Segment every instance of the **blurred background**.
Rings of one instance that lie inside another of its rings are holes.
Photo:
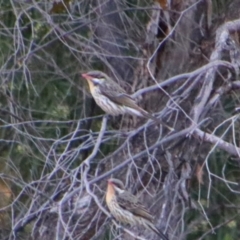
[[[170,240],[191,239],[223,240],[240,239],[239,194],[240,165],[239,156],[239,115],[240,101],[238,91],[240,87],[239,75],[240,57],[239,40],[240,18],[240,0],[155,0],[54,0],[0,0],[0,143],[0,239],[49,240],[57,239],[72,240],[79,239],[83,240],[96,239],[102,240],[123,239],[159,239],[154,233],[143,228],[117,225],[112,221],[104,200],[108,177],[120,178],[128,190],[137,195],[154,216],[156,226],[168,235]],[[139,105],[175,129],[171,134],[167,128],[150,120],[130,116],[108,117],[107,122],[103,121],[104,112],[96,105],[81,74],[91,70],[100,70],[106,73],[136,99]]]

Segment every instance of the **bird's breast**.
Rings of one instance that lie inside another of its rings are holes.
[[[89,85],[90,91],[97,104],[107,113],[113,116],[121,115],[126,113],[128,112],[127,110],[128,108],[123,105],[116,104],[107,97],[101,93],[101,91],[99,87],[94,85],[91,81],[88,81]]]
[[[114,187],[110,184],[108,184],[106,196],[106,202],[109,208],[109,205],[113,199],[114,195],[115,197],[115,192]]]

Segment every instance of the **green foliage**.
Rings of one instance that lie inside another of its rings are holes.
[[[89,94],[87,84],[80,78],[80,73],[92,68],[102,70],[110,69],[114,73],[110,59],[121,58],[122,65],[127,58],[136,60],[142,50],[146,52],[140,59],[141,64],[140,75],[134,76],[132,88],[136,90],[139,84],[142,88],[157,82],[144,83],[144,77],[150,81],[148,70],[144,68],[154,51],[150,68],[157,73],[162,68],[154,64],[164,65],[160,55],[168,43],[179,45],[183,43],[176,41],[178,32],[182,28],[170,29],[175,31],[158,50],[159,42],[147,50],[142,48],[151,11],[151,1],[141,0],[117,1],[123,9],[117,9],[121,14],[123,21],[120,25],[125,29],[114,29],[118,38],[125,37],[113,44],[124,50],[118,55],[108,49],[104,52],[99,42],[109,42],[97,34],[97,27],[106,16],[101,16],[96,1],[55,1],[13,1],[1,0],[0,5],[0,64],[1,68],[0,103],[0,178],[2,185],[0,183],[0,240],[13,233],[14,224],[28,213],[34,213],[43,206],[44,213],[50,210],[57,195],[73,189],[77,183],[84,181],[82,171],[87,167],[77,168],[92,153],[101,128],[103,111],[96,105]],[[239,184],[239,160],[231,157],[216,147],[205,163],[203,184],[193,180],[190,192],[192,199],[202,205],[196,210],[185,210],[183,227],[190,232],[187,239],[197,239],[207,232],[210,232],[203,239],[219,239],[224,240],[239,239]],[[109,122],[102,143],[90,165],[91,170],[87,177],[92,180],[97,174],[103,173],[102,168],[110,167],[111,163],[99,167],[99,162],[109,154],[121,147],[122,128],[116,134],[116,128]],[[227,123],[221,125],[223,121],[232,116],[235,107],[239,105],[238,92],[228,94],[219,101],[222,113],[220,120],[212,113],[213,121],[212,129],[219,126],[214,133],[229,142],[239,143],[239,132],[230,129],[225,133]],[[27,239],[38,224],[41,216],[34,216],[18,234],[17,239]],[[214,20],[223,13],[230,1],[214,0],[213,5]],[[152,149],[147,152],[149,162],[138,166],[134,159],[131,164],[137,169],[141,169],[147,172],[148,163],[154,168],[156,161],[162,169],[163,167],[157,158],[152,162]],[[148,139],[137,138],[133,155],[148,147]],[[178,96],[177,89],[173,95],[174,99],[182,98],[175,110],[181,112],[178,108],[188,97],[189,91],[184,92],[187,82],[180,87],[186,96]],[[126,155],[131,156],[132,138],[126,142]],[[113,239],[111,229],[107,229],[104,239]],[[184,43],[181,47],[185,51],[189,43],[183,32]],[[202,19],[193,27],[205,28]],[[197,95],[199,88],[192,85],[192,95]],[[180,120],[182,128],[190,120]],[[210,222],[215,229],[216,234],[211,234]],[[185,12],[183,20],[191,21]],[[204,148],[204,158],[210,150]],[[95,229],[103,223],[99,219]],[[97,187],[100,193],[104,195],[104,190]],[[137,65],[132,64],[130,68],[134,70]],[[129,169],[126,174],[130,178],[131,173]],[[221,78],[218,86],[224,84]],[[81,218],[76,225],[82,225]],[[191,116],[191,112],[186,112],[187,117]],[[189,77],[187,81],[191,82],[193,77]],[[44,205],[46,200],[52,204]],[[167,87],[170,97],[171,89]],[[153,131],[159,132],[157,126]],[[180,17],[179,11],[175,15]],[[235,129],[239,128],[236,122]],[[193,226],[189,231],[188,226]],[[166,62],[170,60],[166,56]]]

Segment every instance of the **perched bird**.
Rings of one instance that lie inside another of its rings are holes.
[[[143,109],[137,105],[136,101],[129,95],[125,91],[125,90],[104,73],[100,71],[90,71],[90,72],[82,74],[82,77],[86,79],[89,85],[91,93],[96,102],[106,113],[114,116],[129,113],[127,114],[143,117],[149,118],[161,123],[163,125],[168,128],[172,131],[173,129]]]
[[[143,109],[138,106],[133,98],[126,93],[125,90],[104,73],[99,71],[91,71],[82,75],[88,82],[90,89],[90,91],[97,104],[107,113],[114,116],[123,114],[127,113],[132,115],[136,115],[142,117],[153,118],[153,116]]]
[[[129,224],[133,226],[138,225],[142,225],[147,228],[153,231],[164,240],[168,240],[167,236],[155,227],[153,223],[153,217],[147,210],[138,200],[136,196],[125,190],[123,183],[119,180],[113,178],[108,180],[108,184],[106,196],[106,202],[109,209],[114,218],[118,221],[122,223]]]

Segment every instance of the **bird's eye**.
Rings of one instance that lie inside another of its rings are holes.
[[[95,73],[91,75],[93,76],[91,77],[99,79],[103,79],[103,76],[101,74]]]
[[[117,182],[114,183],[114,184],[117,188],[122,189],[123,188],[122,184],[121,184]]]

